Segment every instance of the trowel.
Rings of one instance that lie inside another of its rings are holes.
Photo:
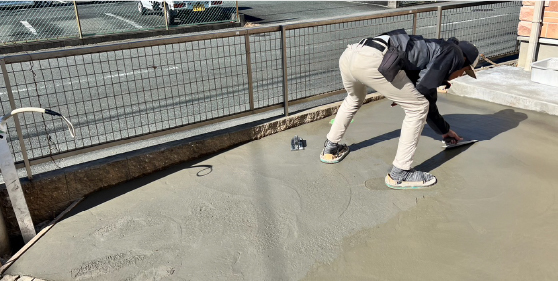
[[[458,147],[465,145],[468,145],[479,141],[477,140],[466,140],[458,141],[457,143],[453,144],[452,143],[453,138],[444,138],[446,139],[442,140],[443,145],[442,146],[443,148],[448,149]]]

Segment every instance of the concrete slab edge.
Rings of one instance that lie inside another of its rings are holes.
[[[452,84],[452,86],[448,92],[449,94],[483,100],[503,105],[540,112],[553,115],[558,115],[558,104],[555,104],[539,100],[537,100],[491,89],[489,91],[485,88],[456,82]]]
[[[126,153],[41,174],[35,175],[33,181],[26,178],[20,179],[25,196],[35,225],[48,223],[54,219],[77,199],[99,190],[111,187],[170,167],[181,163],[190,161],[221,152],[232,147],[255,140],[336,114],[341,102],[337,102],[306,110],[289,116],[276,119],[256,125],[248,124],[215,132]],[[0,185],[0,203],[10,237],[20,237],[19,229],[5,185]],[[365,103],[384,99],[382,95],[374,93],[366,96]]]

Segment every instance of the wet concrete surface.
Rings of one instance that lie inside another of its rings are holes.
[[[556,170],[558,162],[558,117],[455,96],[440,95],[439,107],[455,131],[466,138],[480,140],[474,145],[443,151],[439,137],[426,127],[415,158],[417,169],[430,171],[438,177],[438,183],[431,188],[409,191],[389,190],[382,181],[394,157],[403,113],[399,107],[391,108],[387,99],[364,105],[357,114],[344,140],[353,148],[345,160],[335,165],[321,164],[318,157],[333,117],[285,131],[229,150],[223,153],[145,177],[89,196],[52,229],[6,271],[11,275],[28,275],[47,280],[415,280],[551,280],[558,278],[558,221]],[[308,146],[304,151],[290,151],[290,140],[295,134],[307,140]]]

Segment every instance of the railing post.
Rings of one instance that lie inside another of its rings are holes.
[[[166,30],[169,30],[168,19],[169,16],[167,12],[167,6],[166,1],[162,1],[163,3],[163,8],[164,18],[165,22]]]
[[[238,1],[234,1],[236,2],[236,17],[235,15],[236,22],[240,22],[239,11]]]
[[[254,109],[254,100],[253,85],[253,81],[251,63],[251,54],[249,34],[245,34],[245,40],[246,60],[247,68],[248,84],[249,96],[250,110],[253,111]]]
[[[282,58],[283,82],[284,105],[284,112],[285,116],[288,116],[289,114],[288,104],[289,100],[288,93],[288,88],[287,67],[287,62],[286,41],[286,34],[285,27],[283,24],[281,27],[281,34],[282,42],[281,40]]]
[[[79,34],[79,38],[81,39],[83,38],[81,25],[79,15],[77,6],[76,1],[73,1],[75,13],[78,29]]]
[[[21,127],[18,115],[13,117],[15,123],[16,129],[18,136],[20,145],[25,166],[27,173],[27,175],[30,180],[32,179],[32,174],[27,153],[25,144],[23,138]],[[15,102],[10,82],[7,72],[7,69],[5,64],[5,60],[1,58],[0,63],[0,67],[2,71],[5,84],[10,104],[11,110],[17,109],[16,108]]]
[[[414,12],[413,15],[413,28],[412,35],[416,35],[417,23],[417,18],[418,16],[416,12]]]
[[[36,234],[34,226],[24,194],[21,185],[17,171],[14,162],[14,158],[9,148],[7,141],[7,128],[3,127],[8,124],[3,124],[0,127],[0,168],[5,184],[22,236],[25,243],[29,242]],[[15,104],[7,71],[5,64],[5,59],[0,59],[0,66],[4,77],[6,89],[7,91],[12,111],[15,109]],[[22,151],[26,165],[28,176],[31,180],[31,173],[25,147],[22,136],[20,124],[17,116],[14,116],[14,120],[19,138]]]
[[[442,7],[440,6],[438,6],[437,14],[437,18],[438,22],[437,25],[436,38],[440,39],[441,37],[442,18]]]

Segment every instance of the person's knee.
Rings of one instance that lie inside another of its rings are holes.
[[[423,99],[417,102],[417,112],[422,115],[426,115],[425,116],[428,114],[429,106],[430,105],[428,100],[424,99]]]
[[[359,99],[358,97],[354,96],[347,96],[342,104],[342,106],[346,107],[349,110],[359,110],[362,105],[364,101],[364,99]]]
[[[424,99],[422,99],[414,102],[405,108],[406,114],[406,115],[410,116],[414,116],[416,118],[426,120],[429,108],[429,104],[428,100]]]

